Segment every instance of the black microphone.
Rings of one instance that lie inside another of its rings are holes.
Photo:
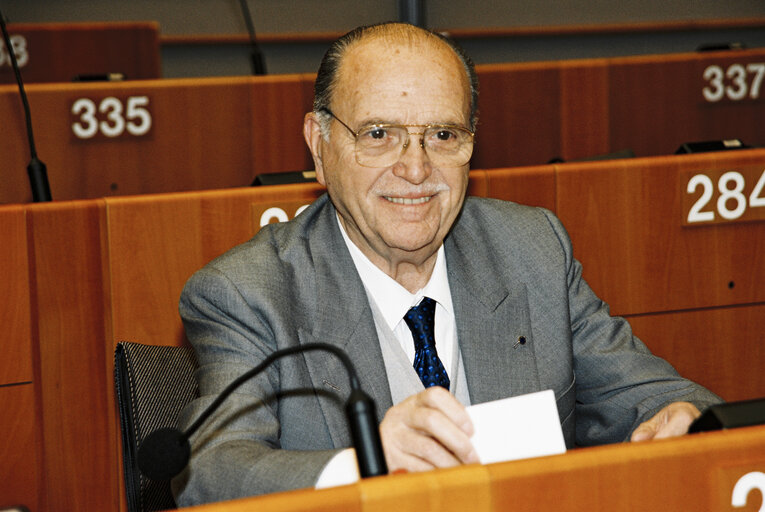
[[[0,12],[0,26],[15,75],[24,108],[26,123],[28,140],[30,148],[31,159],[27,168],[34,202],[46,202],[52,200],[50,189],[47,176],[47,170],[45,164],[38,159],[35,146],[29,105],[23,84],[20,71],[5,23],[2,12]]]
[[[258,75],[265,75],[266,71],[265,64],[257,42],[253,23],[247,0],[240,0],[242,12],[249,34],[251,47],[251,54],[253,74]]]
[[[371,397],[362,391],[356,373],[348,356],[340,348],[324,343],[310,343],[304,345],[277,350],[263,360],[259,365],[240,376],[228,385],[213,402],[208,406],[184,433],[174,428],[163,428],[151,433],[142,443],[138,452],[138,467],[151,480],[168,480],[181,472],[188,462],[191,452],[189,438],[234,390],[281,357],[310,350],[322,350],[331,352],[339,358],[345,366],[349,376],[351,392],[345,406],[360,473],[363,478],[383,475],[388,473],[376,420],[375,405]]]

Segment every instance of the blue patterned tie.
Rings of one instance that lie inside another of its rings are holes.
[[[418,306],[411,308],[404,317],[405,321],[412,333],[415,346],[415,356],[413,366],[426,389],[436,385],[449,389],[450,381],[442,363],[437,354],[434,337],[435,301],[425,296]]]

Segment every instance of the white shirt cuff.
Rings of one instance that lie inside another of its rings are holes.
[[[315,489],[319,489],[349,484],[357,482],[360,478],[356,456],[354,448],[347,448],[337,454],[326,464],[315,485]]]

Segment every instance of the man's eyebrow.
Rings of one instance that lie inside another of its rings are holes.
[[[397,122],[383,119],[384,118],[369,118],[363,120],[359,122],[358,127],[364,127],[374,125],[380,125],[384,124],[391,125],[402,124]]]
[[[358,129],[375,125],[388,125],[411,126],[450,126],[465,127],[466,123],[455,121],[431,121],[427,123],[419,124],[412,124],[378,118],[370,118],[360,121],[358,124]]]

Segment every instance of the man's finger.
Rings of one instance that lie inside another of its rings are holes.
[[[464,432],[469,437],[473,435],[474,429],[471,419],[463,405],[459,403],[453,395],[443,388],[439,386],[435,386],[415,395],[417,402],[421,405],[429,408],[438,410],[447,417],[450,421]]]
[[[700,414],[699,410],[692,404],[685,402],[675,402],[661,409],[655,416],[638,426],[633,433],[631,437],[631,441],[643,441],[653,439],[661,439],[683,435],[687,432],[690,425]]]
[[[473,428],[465,409],[447,390],[431,388],[409,398],[393,407],[387,412],[380,426],[381,437],[389,468],[401,468],[410,471],[419,471],[436,467],[448,467],[460,464],[478,462],[478,458],[470,440]]]

